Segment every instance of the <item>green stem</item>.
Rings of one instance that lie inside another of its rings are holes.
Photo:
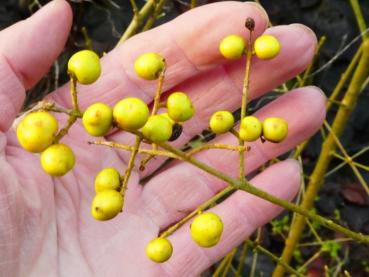
[[[327,122],[325,120],[324,125],[327,129],[328,129],[332,136],[337,146],[343,154],[349,165],[360,183],[368,195],[369,195],[369,188],[367,183],[355,165],[351,157],[350,157],[341,143],[339,139],[334,132]]]
[[[224,272],[224,270],[227,266],[231,257],[232,255],[233,257],[233,251],[235,250],[233,250],[225,256],[220,263],[216,270],[212,276],[213,277],[219,277],[222,272]]]
[[[132,171],[134,167],[134,163],[136,156],[138,152],[139,147],[142,140],[141,137],[137,136],[136,135],[136,139],[134,147],[131,153],[130,160],[129,160],[127,168],[124,175],[120,191],[123,197],[123,204],[124,206],[125,195],[127,188],[129,179]]]
[[[360,59],[362,52],[362,46],[360,46],[356,52],[349,65],[343,74],[342,74],[340,79],[332,93],[329,98],[327,104],[327,111],[329,110],[339,94],[342,90],[345,84],[353,71],[357,65],[357,64]]]
[[[134,146],[116,143],[111,141],[89,141],[88,144],[98,145],[107,146],[113,148],[117,148],[128,151],[135,151]],[[169,158],[178,159],[180,160],[180,158],[173,154],[169,152],[165,151],[146,149],[138,148],[137,150],[138,154],[144,154],[156,156],[161,156]]]
[[[231,151],[246,151],[250,150],[250,147],[244,147],[236,146],[225,144],[213,143],[215,144],[207,144],[201,145],[198,147],[194,148],[187,152],[185,153],[190,156],[198,153],[205,150],[214,149],[223,149]]]
[[[134,16],[138,17],[139,15],[139,10],[135,0],[130,0],[132,7]]]
[[[129,25],[120,39],[117,45],[118,46],[138,32],[138,30],[141,25],[143,20],[152,12],[153,12],[153,7],[156,0],[148,0],[145,5],[142,7],[137,16],[134,15]]]
[[[237,269],[236,276],[237,277],[242,276],[243,268],[246,261],[247,255],[248,245],[248,241],[247,239],[244,243],[242,248],[240,257]]]
[[[70,82],[70,88],[72,103],[72,110],[69,116],[67,123],[64,128],[61,129],[54,139],[54,143],[58,143],[68,132],[71,127],[81,115],[78,104],[77,89],[77,81],[75,77],[71,77]]]
[[[246,48],[246,63],[244,80],[243,84],[242,97],[241,110],[240,121],[242,122],[243,119],[246,115],[247,107],[247,103],[249,91],[250,75],[251,69],[252,47],[252,32],[250,29],[249,36],[249,37]],[[239,153],[239,177],[241,181],[245,180],[245,171],[244,173],[245,163],[244,150],[240,150]],[[244,147],[244,143],[245,144],[243,140],[239,138],[239,145],[240,147]]]
[[[253,251],[253,258],[250,273],[250,277],[254,277],[255,275],[257,263],[258,256],[258,252],[256,248],[254,248]],[[257,245],[261,244],[260,243],[261,229],[260,226],[257,230],[257,236],[255,241],[253,242]]]
[[[359,0],[350,0],[350,2],[356,18],[361,34],[362,32],[363,40],[364,40],[368,38],[368,34],[366,31],[367,28],[366,25],[361,9],[360,5],[358,1]]]
[[[226,264],[223,272],[221,276],[222,277],[226,277],[229,271],[232,264],[232,262],[237,251],[237,247],[232,250],[232,251],[229,255],[228,260]]]
[[[363,52],[358,65],[354,73],[346,93],[342,100],[342,105],[339,109],[332,125],[333,133],[339,138],[343,132],[352,111],[357,101],[360,91],[361,86],[369,74],[369,38],[363,42],[362,47]],[[321,152],[313,172],[310,177],[308,186],[300,207],[307,210],[311,209],[313,206],[315,197],[323,181],[332,157],[331,153],[335,151],[336,147],[336,142],[331,131],[328,135],[323,144]],[[299,241],[305,226],[305,218],[300,215],[296,215],[295,219],[291,226],[289,235],[286,241],[282,255],[282,259],[288,264],[291,259],[294,251]],[[273,273],[273,277],[280,277],[284,275],[285,269],[278,265]]]
[[[339,165],[328,172],[326,173],[325,178],[326,178],[337,171],[338,170],[347,164],[347,162],[346,160],[340,164]],[[369,146],[367,146],[363,148],[351,157],[353,159],[357,158],[358,157],[368,151],[369,151]],[[369,166],[364,166],[363,170],[368,170],[369,172]],[[355,165],[359,166],[358,164]],[[335,156],[337,155],[335,154],[334,154]],[[361,166],[363,166],[362,164]]]
[[[151,28],[155,22],[162,11],[162,9],[166,1],[167,0],[159,0],[159,3],[156,3],[156,1],[153,2],[155,2],[154,7],[154,11],[148,19],[146,23],[143,28],[143,31],[147,31],[147,30],[151,29]]]
[[[274,196],[264,191],[257,188],[247,181],[242,181],[233,178],[219,171],[196,159],[192,156],[188,157],[185,152],[183,152],[172,146],[166,143],[160,143],[159,146],[168,151],[171,152],[185,161],[191,164],[217,178],[226,182],[235,189],[238,189],[249,193],[286,209],[297,213],[312,220],[313,220],[329,229],[336,231],[356,240],[356,241],[369,244],[369,236],[354,232],[335,223],[331,220],[325,218],[316,214],[308,209],[296,205],[287,201]],[[141,133],[135,132],[137,134]]]
[[[156,115],[159,108],[160,104],[160,100],[162,92],[165,75],[165,66],[164,68],[161,72],[158,79],[158,84],[154,99],[154,102],[152,111],[152,115]]]
[[[301,88],[302,87],[305,86],[309,78],[310,74],[317,59],[319,55],[320,51],[326,40],[326,36],[322,36],[319,40],[318,46],[317,46],[314,57],[312,61],[309,65],[307,69],[305,71],[300,81],[301,82],[297,82]]]
[[[165,69],[166,71],[165,65],[164,67],[160,74],[158,79],[158,83],[154,99],[154,102],[152,111],[152,115],[156,115],[160,106],[160,100],[162,92],[164,82],[165,74]],[[141,171],[145,170],[145,167],[148,162],[156,156],[153,155],[149,155],[143,159],[140,164],[140,167],[139,167]],[[153,151],[157,151],[158,149],[157,145],[154,142],[152,145]]]
[[[343,88],[344,86],[358,62],[361,56],[362,51],[362,47],[360,46],[358,50],[356,52],[349,65],[343,74],[342,74],[340,79],[332,93],[329,98],[327,102],[327,111],[329,111],[333,103],[340,105],[338,106],[343,106],[340,101],[339,103],[335,100]],[[310,140],[309,139],[298,145],[296,149],[292,156],[292,158],[297,159],[302,153],[308,144]]]
[[[196,208],[196,209],[181,220],[167,229],[167,230],[159,236],[163,238],[167,237],[172,234],[179,228],[185,224],[187,222],[194,216],[200,213],[217,202],[220,199],[234,190],[234,188],[230,186],[229,186],[224,189],[208,200]]]
[[[197,5],[197,0],[191,0],[191,9],[195,8]]]
[[[269,257],[276,262],[282,266],[285,267],[286,271],[287,271],[292,274],[295,274],[296,276],[303,277],[303,275],[302,274],[298,272],[289,265],[284,262],[283,261],[283,260],[275,255],[274,254],[263,247],[249,240],[246,241],[246,242],[248,246],[249,246],[255,249],[260,252]]]

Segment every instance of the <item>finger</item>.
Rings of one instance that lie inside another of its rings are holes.
[[[210,210],[218,215],[223,222],[224,228],[220,242],[215,246],[211,248],[201,248],[192,241],[190,233],[189,222],[168,238],[173,243],[173,256],[161,266],[169,276],[186,276],[199,274],[237,246],[254,232],[254,230],[270,221],[281,212],[281,208],[267,201],[242,191],[237,191],[224,201]],[[288,160],[277,164],[267,169],[251,180],[252,184],[269,193],[279,198],[288,200],[292,200],[298,190],[300,182],[300,168],[298,163],[292,160]]]
[[[247,38],[249,34],[244,26],[245,17],[253,17],[256,23],[255,35],[259,35],[265,30],[268,20],[266,13],[259,5],[251,2],[244,3],[236,2],[222,2],[203,6],[188,12],[168,23],[147,32],[142,33],[133,37],[117,48],[112,51],[102,59],[102,75],[97,82],[92,85],[79,87],[79,101],[83,109],[94,102],[100,101],[113,105],[123,97],[134,96],[141,98],[148,103],[152,101],[157,84],[155,81],[145,81],[140,79],[135,72],[133,65],[136,58],[146,52],[158,52],[167,60],[166,78],[164,88],[166,90],[193,76],[216,66],[224,61],[219,52],[218,47],[219,43],[226,35],[235,33]],[[68,86],[64,86],[51,96],[56,101],[66,106],[72,106],[68,93]]]
[[[70,7],[65,0],[56,0],[51,2],[36,13],[31,17],[12,26],[0,32],[0,42],[0,101],[2,104],[0,108],[0,131],[7,131],[16,115],[21,108],[25,97],[25,89],[31,88],[48,70],[62,50],[66,41],[70,29],[72,16]]]
[[[222,110],[234,111],[239,107],[241,99],[244,74],[244,66],[245,60],[237,62],[229,63],[188,80],[173,89],[173,90],[186,92],[192,100],[195,106],[196,112],[193,118],[184,124],[183,132],[180,137],[173,145],[180,146],[187,142],[195,135],[208,128],[209,120],[211,116],[215,111]],[[280,54],[274,59],[266,61],[260,60],[255,58],[252,63],[249,101],[274,88],[295,76],[306,68],[313,57],[316,44],[316,37],[309,28],[299,24],[292,25],[275,27],[268,29],[266,33],[272,34],[280,40],[282,46]],[[119,132],[108,137],[109,140],[117,141],[128,144],[132,144],[132,137],[123,132]],[[146,176],[160,166],[164,159],[158,158],[149,162],[141,176]],[[129,153],[125,152],[119,152],[124,161],[128,159]]]
[[[166,227],[182,218],[187,211],[191,211],[221,190],[226,184],[218,179],[198,169],[187,163],[175,163],[174,165],[152,178],[145,186],[137,209],[139,213],[145,213],[162,228]],[[279,155],[289,150],[315,133],[321,125],[325,116],[325,97],[319,89],[312,87],[307,87],[285,94],[256,113],[257,117],[261,119],[272,116],[282,117],[288,121],[289,127],[288,137],[281,143],[276,144],[268,142],[263,144],[259,141],[248,144],[252,149],[245,154],[245,173],[250,173],[270,159]],[[239,157],[237,152],[213,149],[199,153],[196,158],[234,178],[238,178],[239,170]],[[237,145],[238,141],[234,136],[229,134],[218,137],[215,142],[233,145]]]

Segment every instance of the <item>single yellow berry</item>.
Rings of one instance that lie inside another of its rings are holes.
[[[213,132],[217,134],[222,134],[227,132],[233,127],[234,123],[234,118],[232,113],[228,111],[216,111],[211,117],[209,124],[212,131]]]
[[[138,57],[135,62],[134,65],[135,70],[138,76],[146,80],[153,80],[158,79],[158,78],[165,67],[165,59],[158,54],[156,53],[145,53]]]
[[[142,129],[142,132],[145,137],[151,141],[156,143],[161,142],[167,141],[171,138],[172,134],[172,125],[169,119],[161,115],[151,115],[148,120]]]
[[[171,257],[173,250],[172,245],[169,240],[168,240],[164,238],[157,238],[149,242],[146,248],[146,255],[153,261],[158,263],[162,263],[166,261]]]
[[[242,119],[240,126],[239,135],[239,136],[241,140],[250,142],[256,140],[261,136],[262,132],[262,124],[259,119],[253,116],[247,116]]]
[[[99,77],[101,73],[101,68],[99,56],[95,52],[88,50],[83,50],[76,53],[69,59],[68,64],[68,73],[77,79],[78,82],[85,85],[94,83]]]
[[[83,114],[82,121],[84,127],[87,132],[88,133],[93,136],[103,136],[107,134],[112,126],[113,120],[113,113],[111,108],[107,105],[103,103],[95,103],[87,108]]]
[[[191,231],[191,237],[199,246],[204,247],[211,247],[216,245],[220,240],[223,229],[223,223],[218,215],[210,212],[206,212],[201,214],[195,218],[190,227]]]
[[[278,55],[280,51],[281,47],[280,43],[279,42],[274,36],[270,35],[262,35],[255,40],[254,47],[255,52],[256,56],[260,59],[266,60],[267,59],[271,59]]]
[[[115,217],[122,210],[123,204],[123,197],[119,191],[113,190],[104,190],[96,195],[93,200],[91,208],[91,212],[93,217],[97,220],[104,221],[109,220]]]
[[[129,130],[136,130],[144,126],[148,119],[149,115],[149,111],[148,107],[145,102],[138,98],[130,97],[124,99],[120,101],[114,106],[113,113],[113,117],[119,128]]]
[[[95,193],[99,193],[106,190],[116,190],[118,191],[120,187],[120,175],[119,173],[116,169],[112,168],[104,168],[106,169],[101,170],[95,178]]]
[[[16,132],[17,137],[20,144],[25,150],[32,152],[41,152],[47,148],[52,142],[58,129],[58,123],[54,116],[47,112],[41,111],[37,112],[32,112],[26,115],[17,127]]]
[[[286,137],[288,133],[288,123],[285,119],[275,117],[271,117],[264,120],[263,125],[263,136],[266,140],[277,143],[283,141]]]
[[[175,92],[170,95],[167,100],[167,108],[169,116],[176,122],[181,122],[189,120],[194,114],[195,110],[189,98],[185,93],[181,92]]]
[[[74,167],[75,161],[75,157],[73,152],[70,147],[64,144],[56,144],[49,146],[46,150],[42,152],[41,157],[41,163],[43,170],[47,173],[52,176],[60,176],[64,175],[68,172]]]
[[[245,43],[244,39],[240,36],[236,35],[229,35],[222,40],[219,46],[219,49],[221,53],[225,58],[230,59],[239,59],[244,54],[245,48]]]
[[[174,141],[178,139],[182,133],[183,129],[183,127],[180,123],[176,123],[169,115],[168,113],[163,113],[159,115],[166,117],[164,118],[166,118],[171,122],[172,126],[172,134],[168,141]]]

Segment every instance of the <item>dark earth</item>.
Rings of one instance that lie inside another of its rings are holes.
[[[86,28],[87,34],[92,41],[93,49],[99,53],[107,52],[115,46],[124,30],[131,20],[132,16],[132,10],[128,0],[97,0],[93,1],[73,0],[71,3],[75,13],[74,26],[64,52],[59,59],[60,74],[58,84],[54,83],[54,67],[50,72],[37,86],[30,91],[25,108],[54,89],[55,86],[66,82],[65,66],[67,59],[74,51],[86,47],[82,27]],[[267,11],[273,25],[296,23],[297,22],[305,24],[314,30],[319,38],[325,34],[327,39],[321,51],[314,70],[325,64],[341,49],[360,34],[349,1],[339,0],[298,0],[266,1],[260,1]],[[329,217],[354,230],[369,234],[369,198],[358,182],[348,165],[344,167],[327,178],[316,202],[316,210],[323,215]],[[369,147],[369,88],[367,87],[360,96],[358,103],[341,140],[350,155],[354,154],[365,147]],[[311,79],[309,84],[313,84],[321,87],[329,95],[357,49],[358,43],[355,43],[333,63]],[[338,254],[343,259],[345,251],[349,254],[344,267],[354,276],[369,276],[369,248],[355,243],[344,243]],[[37,9],[32,0],[2,0],[0,4],[0,30],[28,16]],[[312,170],[319,152],[322,139],[320,135],[315,136],[303,154],[304,167],[307,174]],[[185,1],[168,0],[163,15],[155,24],[160,24],[173,18],[187,10],[188,6]],[[271,226],[266,226],[262,231],[263,246],[275,253],[280,253],[284,240],[271,232]],[[324,264],[329,264],[332,257],[324,254],[307,268],[309,276],[324,276],[323,268]],[[270,276],[275,264],[267,256],[259,255],[256,276]],[[325,240],[337,238],[340,234],[335,234],[322,228],[318,228],[319,233]],[[304,248],[300,251],[304,262],[313,255],[318,248]],[[369,0],[360,0],[364,17],[369,25]],[[369,166],[369,150],[354,160]],[[252,250],[249,254],[244,271],[245,277],[249,271],[252,260]],[[369,182],[369,171],[360,170],[366,181]],[[312,241],[312,235],[306,232],[303,241]],[[334,106],[327,119],[331,119],[336,109]],[[334,159],[331,168],[339,164],[339,159]],[[199,5],[216,1],[207,1],[199,1]],[[49,2],[38,0],[41,5]],[[145,2],[137,1],[140,7]],[[298,257],[294,262],[298,264]],[[215,268],[211,268],[207,275]],[[238,261],[236,256],[235,267]]]

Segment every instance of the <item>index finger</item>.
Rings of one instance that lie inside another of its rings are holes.
[[[134,71],[133,65],[136,58],[144,52],[156,52],[163,56],[167,62],[166,79],[164,85],[164,91],[169,89],[198,73],[206,71],[226,61],[221,56],[218,49],[219,42],[226,36],[230,34],[238,34],[247,39],[250,33],[244,26],[244,22],[247,17],[252,17],[255,22],[254,38],[262,34],[267,26],[268,18],[262,7],[252,2],[221,2],[200,7],[190,11],[170,22],[152,30],[136,35],[117,48],[113,50],[102,59],[102,75],[94,85],[78,87],[79,99],[82,109],[95,102],[100,101],[112,105],[123,97],[134,96],[141,98],[148,103],[152,102],[157,82],[141,80]],[[68,91],[68,86],[64,86],[55,92],[51,97],[60,104],[69,107],[71,103]]]

